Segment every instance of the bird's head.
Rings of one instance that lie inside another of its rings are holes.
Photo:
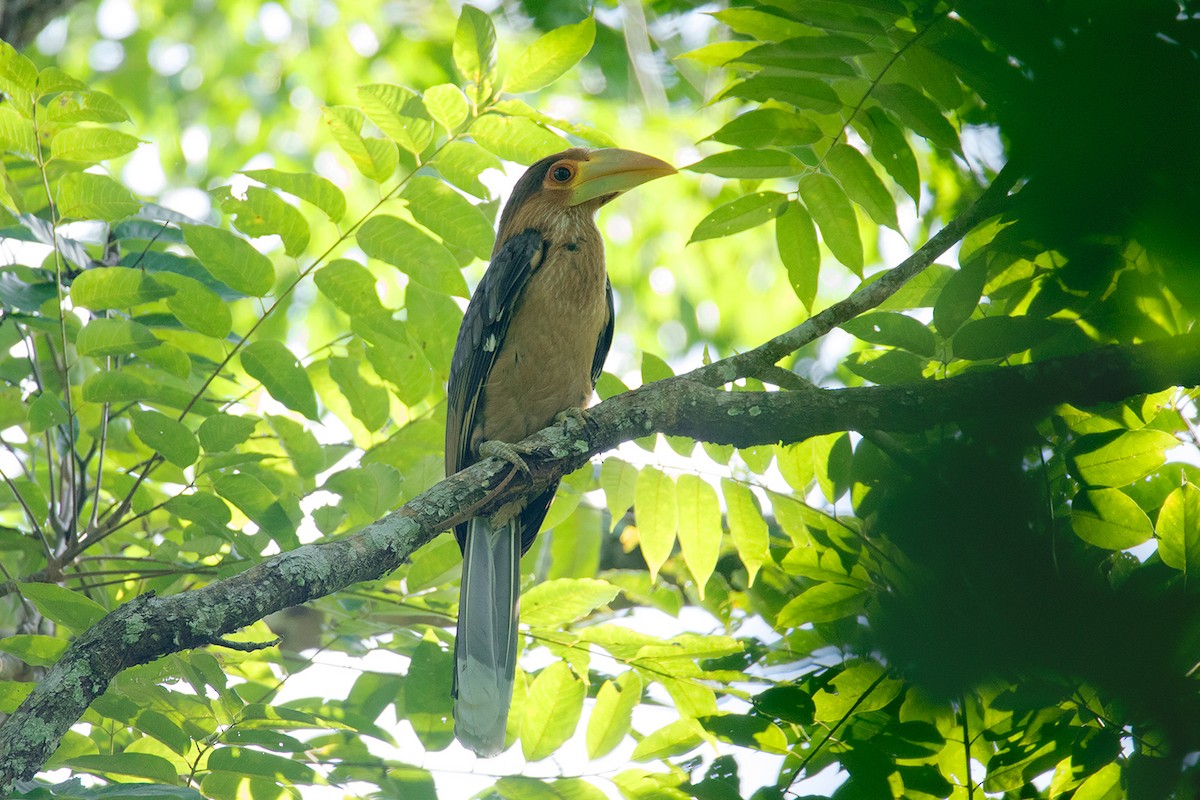
[[[675,168],[659,159],[633,151],[614,148],[599,149],[573,148],[542,159],[530,167],[518,181],[502,213],[498,243],[530,227],[541,228],[558,218],[580,215],[589,217],[601,206],[628,190],[653,179],[676,173]]]

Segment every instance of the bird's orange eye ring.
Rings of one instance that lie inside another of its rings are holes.
[[[560,162],[551,167],[549,174],[552,180],[558,183],[566,183],[572,179],[575,174],[575,170],[574,166],[567,162]]]

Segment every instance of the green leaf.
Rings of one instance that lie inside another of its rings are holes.
[[[869,343],[897,347],[927,357],[933,357],[936,346],[936,340],[933,334],[924,324],[909,316],[894,312],[874,312],[865,314],[840,325],[843,329],[860,339]]]
[[[697,591],[701,600],[705,598],[705,587],[716,565],[720,551],[722,530],[720,505],[715,490],[706,482],[695,475],[685,473],[678,478],[676,489],[678,516],[678,538],[683,559],[696,582]]]
[[[832,178],[824,174],[816,173],[803,176],[799,182],[800,196],[812,217],[820,229],[823,240],[837,260],[860,276],[864,264],[863,249],[856,216],[853,208],[839,184]]]
[[[39,150],[38,145],[31,122],[14,111],[11,106],[7,104],[0,108],[0,148],[5,152],[11,153],[24,159],[34,160]]]
[[[140,209],[141,205],[126,188],[107,176],[81,172],[64,175],[58,185],[58,209],[60,217],[74,219],[94,219],[112,222],[134,214]]]
[[[469,103],[460,88],[453,84],[439,84],[426,89],[423,96],[423,100],[429,115],[449,132],[453,133],[468,118],[470,110]]]
[[[241,353],[242,366],[249,376],[262,383],[270,395],[288,408],[314,420],[319,419],[314,389],[305,370],[284,344],[274,340],[264,340],[249,344]]]
[[[869,143],[873,157],[904,190],[915,202],[920,200],[920,176],[917,161],[902,131],[881,107],[871,107],[857,118],[857,125]]]
[[[763,41],[778,41],[797,36],[809,35],[811,31],[809,27],[771,10],[762,10],[751,8],[731,8],[712,13],[714,17],[738,33],[744,34]]]
[[[322,782],[308,765],[282,756],[248,748],[226,746],[214,749],[209,756],[207,763],[208,769],[217,772],[223,772],[255,778],[260,778],[288,785],[297,784],[307,785]]]
[[[714,174],[726,178],[759,179],[789,177],[800,174],[805,168],[798,158],[784,150],[735,150],[714,154],[684,168],[691,171]]]
[[[771,718],[802,725],[810,725],[814,722],[815,708],[811,695],[799,686],[791,685],[783,685],[770,688],[754,696],[752,700],[756,712]]]
[[[72,127],[61,131],[51,139],[51,150],[53,159],[62,162],[77,162],[81,164],[94,164],[132,152],[141,142],[136,137],[107,128],[97,127]]]
[[[523,754],[527,761],[537,761],[553,755],[558,749],[574,732],[582,711],[582,705],[587,692],[583,682],[576,677],[565,662],[555,661],[539,673],[530,686],[520,727],[520,736]]]
[[[658,571],[670,555],[675,543],[678,519],[675,483],[671,478],[656,468],[648,466],[640,470],[635,486],[635,506],[640,547],[650,572],[651,582],[656,579]]]
[[[228,505],[218,497],[201,491],[190,494],[174,496],[165,503],[164,508],[173,515],[209,528],[224,529],[233,518]]]
[[[864,209],[874,222],[899,232],[895,202],[888,190],[862,154],[854,148],[844,144],[837,144],[826,154],[826,165],[850,198]]]
[[[569,142],[526,117],[515,117],[489,113],[479,117],[470,126],[470,134],[478,144],[502,159],[528,165],[548,155],[569,148]]]
[[[797,297],[809,311],[813,310],[819,280],[820,254],[815,225],[806,209],[798,203],[789,203],[787,209],[776,218],[775,229],[777,249],[787,271],[789,283]]]
[[[198,431],[199,442],[207,452],[222,452],[231,450],[250,436],[257,425],[257,418],[245,416],[238,416],[222,413],[216,413],[206,418],[200,425]]]
[[[144,351],[140,354],[142,358],[172,376],[184,380],[190,376],[192,367],[191,361],[187,353],[181,348],[171,344],[164,342],[157,346]]]
[[[398,155],[395,144],[391,140],[364,138],[361,134],[364,118],[362,112],[355,108],[342,106],[323,108],[326,123],[334,139],[364,176],[380,184],[395,173],[398,163]]]
[[[539,38],[519,56],[508,71],[504,85],[505,90],[515,93],[536,91],[555,82],[569,69],[582,60],[592,48],[595,38],[595,22],[591,16],[578,23],[558,27]]]
[[[85,595],[51,583],[22,583],[16,585],[23,596],[33,604],[41,615],[75,633],[81,633],[91,627],[108,613],[106,609]]]
[[[357,262],[347,259],[335,259],[317,272],[313,280],[317,287],[333,304],[353,318],[386,315],[387,311],[380,300],[375,287],[376,281],[375,276],[365,267]]]
[[[196,279],[183,275],[164,271],[154,273],[155,281],[173,290],[166,300],[168,308],[180,323],[193,330],[211,337],[222,339],[228,335],[232,328],[232,316],[228,305],[217,293]]]
[[[122,267],[96,267],[85,271],[75,278],[71,286],[71,298],[73,305],[95,310],[125,308],[154,301],[173,294],[175,290],[169,286],[161,284],[148,274],[141,270]]]
[[[61,765],[79,771],[103,775],[117,775],[143,778],[169,786],[177,786],[179,778],[175,767],[170,761],[163,757],[147,753],[125,752],[113,754],[77,756],[66,761]]]
[[[782,146],[797,146],[809,144],[819,141],[823,134],[816,124],[796,113],[776,108],[762,108],[743,113],[707,138],[744,148],[759,148],[773,145]]]
[[[674,721],[644,737],[636,746],[631,756],[632,760],[641,762],[668,758],[686,753],[694,749],[702,743],[703,739],[699,731],[699,724],[694,720],[685,718]]]
[[[182,468],[189,466],[195,462],[199,454],[199,445],[195,435],[182,423],[159,412],[151,410],[131,409],[129,413],[133,424],[134,431],[142,441],[172,463]]]
[[[615,525],[633,505],[635,498],[635,488],[639,470],[630,464],[618,458],[610,456],[605,459],[601,466],[599,482],[606,494],[606,504]]]
[[[748,575],[747,584],[752,585],[759,568],[765,563],[770,563],[768,528],[752,492],[746,487],[729,479],[722,478],[722,490],[726,501],[729,527],[732,539],[741,560],[746,567]]]
[[[0,91],[10,95],[11,101],[18,105],[29,106],[37,85],[38,71],[33,62],[8,43],[0,40]]]
[[[702,717],[699,721],[705,729],[722,741],[762,752],[783,755],[788,753],[788,745],[787,738],[779,727],[760,716],[737,714],[721,714],[719,715]]]
[[[1185,580],[1193,573],[1200,575],[1200,489],[1190,483],[1186,483],[1168,496],[1158,515],[1157,532],[1159,539],[1158,552],[1163,562],[1182,572]]]
[[[409,721],[426,751],[436,751],[444,749],[454,740],[453,723],[451,716],[451,683],[454,667],[454,660],[451,652],[444,650],[433,633],[428,633],[417,645],[412,655],[404,686],[404,718]]]
[[[1063,323],[1031,316],[991,316],[967,321],[955,334],[953,340],[954,357],[972,360],[986,360],[1000,358],[1027,350],[1064,329]]]
[[[590,714],[586,734],[586,745],[589,758],[596,759],[609,753],[618,746],[630,730],[633,711],[642,701],[643,682],[637,670],[628,670],[613,680],[606,680],[598,691],[595,704]]]
[[[288,193],[315,206],[327,215],[332,222],[339,222],[346,212],[346,202],[343,192],[328,179],[309,173],[288,173],[269,168],[245,171],[243,175]]]
[[[902,681],[891,678],[881,678],[885,673],[885,667],[873,662],[864,662],[846,668],[812,697],[816,706],[815,719],[820,722],[841,720],[851,714],[859,715],[884,708],[897,696],[904,686]]]
[[[67,423],[70,417],[62,401],[55,393],[43,393],[30,404],[28,418],[30,433],[35,435],[57,426]]]
[[[377,431],[385,425],[389,418],[389,395],[386,387],[366,381],[360,372],[356,362],[348,358],[331,358],[328,363],[331,377],[349,403],[353,416],[360,421],[368,431]]]
[[[56,663],[69,646],[69,642],[63,639],[42,635],[21,634],[0,639],[0,650],[16,657],[30,666],[39,667],[51,666]]]
[[[367,351],[367,359],[380,377],[394,386],[398,397],[406,404],[412,405],[425,398],[432,386],[433,375],[430,363],[409,333],[410,325],[388,319],[378,323],[355,320],[353,327],[356,332],[372,345]]]
[[[117,319],[94,318],[79,332],[76,342],[76,348],[79,355],[98,357],[120,355],[139,352],[157,346],[160,342],[147,327],[131,320]]]
[[[719,207],[705,217],[695,228],[688,243],[726,236],[755,227],[779,216],[788,206],[787,196],[776,192],[757,192],[736,199]]]
[[[208,273],[234,290],[250,296],[263,297],[272,290],[275,278],[274,268],[269,259],[258,251],[247,241],[228,231],[209,226],[182,224],[185,240]]]
[[[370,84],[357,87],[358,98],[368,116],[382,132],[406,150],[418,155],[429,145],[433,137],[433,127],[420,97],[414,92],[404,87],[392,84]]]
[[[906,84],[885,84],[876,86],[872,94],[873,99],[892,112],[906,125],[919,135],[924,137],[938,147],[961,154],[961,147],[956,130],[931,100],[915,88]]]
[[[807,623],[829,622],[860,613],[865,606],[868,596],[861,587],[832,583],[822,583],[808,589],[787,603],[779,612],[776,623],[778,627],[798,627]]]
[[[493,24],[489,16],[478,8],[464,4],[458,22],[452,49],[454,63],[460,75],[466,80],[480,85],[493,82],[497,59],[496,36]]]
[[[951,337],[974,312],[979,303],[987,278],[987,265],[985,259],[980,258],[972,261],[953,273],[946,282],[933,307],[933,319],[939,333],[945,337]]]
[[[268,415],[267,420],[279,438],[292,463],[297,475],[303,478],[312,478],[326,467],[325,452],[313,433],[298,422],[286,417],[277,415]]]
[[[241,231],[251,237],[278,235],[283,243],[286,255],[296,257],[308,246],[310,235],[308,224],[301,212],[272,191],[262,187],[250,186],[245,188],[245,199],[237,198],[231,194],[229,187],[222,187],[211,192],[225,213],[234,215],[233,224]]]
[[[130,121],[130,117],[123,107],[111,96],[103,92],[92,90],[63,92],[45,107],[43,121],[55,125],[72,125],[79,122],[118,123]]]
[[[474,143],[457,140],[451,140],[441,147],[432,163],[443,177],[455,186],[479,198],[490,199],[492,193],[480,180],[479,176],[488,169],[502,171],[502,162],[495,156]]]
[[[119,370],[107,370],[91,375],[85,380],[82,390],[83,399],[88,402],[99,403],[108,403],[125,402],[149,399],[152,393],[152,387],[135,375]]]
[[[724,65],[757,46],[757,43],[748,41],[719,41],[685,52],[676,58],[688,59],[709,67],[719,67]]]
[[[443,240],[470,251],[477,257],[483,260],[490,259],[494,238],[492,224],[479,208],[473,205],[463,196],[435,178],[424,176],[417,176],[411,180],[401,196],[408,202],[408,209],[416,221],[436,234]]]
[[[1125,486],[1141,479],[1161,466],[1165,461],[1165,451],[1178,446],[1179,442],[1175,437],[1163,431],[1147,429],[1124,432],[1115,438],[1102,434],[1081,438],[1072,453],[1074,469],[1083,481],[1090,486],[1111,487]]]
[[[1118,489],[1098,489],[1080,495],[1073,502],[1071,521],[1075,533],[1082,539],[1096,546],[1113,550],[1123,550],[1140,544],[1150,539],[1155,534],[1150,520],[1136,502]]]
[[[398,218],[380,214],[372,217],[360,227],[356,235],[359,246],[369,257],[378,259],[398,268],[416,282],[435,292],[464,297],[468,295],[466,283],[455,257],[444,246],[413,225]]]
[[[408,593],[415,593],[434,586],[445,580],[449,580],[453,572],[460,568],[462,559],[461,552],[453,536],[445,535],[436,538],[413,554],[412,561],[405,583]]]
[[[615,599],[621,590],[604,580],[582,578],[576,579],[561,578],[538,583],[522,594],[521,601],[520,620],[531,627],[557,627],[580,620]]]
[[[836,93],[825,80],[790,76],[758,75],[735,84],[726,90],[719,99],[734,97],[761,102],[772,100],[787,103],[799,109],[811,110],[819,114],[836,114],[842,110],[843,104]]]

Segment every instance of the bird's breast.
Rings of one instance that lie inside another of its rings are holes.
[[[552,423],[555,416],[566,409],[586,407],[592,393],[591,368],[598,341],[608,320],[603,253],[598,241],[572,241],[552,248],[523,291],[485,387],[482,399],[482,439],[515,442]]]

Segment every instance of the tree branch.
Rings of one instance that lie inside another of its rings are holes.
[[[905,385],[825,390],[766,392],[729,392],[681,376],[660,381],[606,400],[589,412],[585,428],[571,421],[541,431],[523,442],[542,457],[530,457],[531,480],[511,480],[509,464],[490,458],[443,481],[357,534],[281,554],[229,579],[171,597],[141,596],[113,611],[77,639],[0,729],[0,796],[11,791],[15,780],[31,779],[56,748],[62,736],[121,670],[185,649],[206,645],[271,613],[386,575],[419,547],[463,518],[493,511],[524,493],[537,492],[615,445],[656,431],[736,446],[799,441],[815,435],[845,430],[905,432],[999,416],[1009,419],[1035,416],[1060,403],[1087,406],[1178,386],[1200,386],[1200,334],[1190,334],[1143,345],[1101,348],[1082,354],[1013,367],[978,370],[944,380]]]

